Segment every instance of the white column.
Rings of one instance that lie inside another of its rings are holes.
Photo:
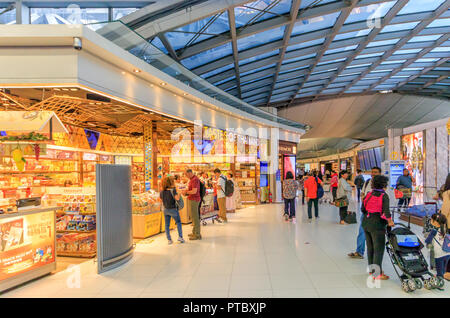
[[[24,5],[22,0],[18,0],[15,2],[16,10],[16,24],[30,24],[30,11],[29,7]]]

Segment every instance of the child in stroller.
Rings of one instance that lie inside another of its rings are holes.
[[[441,288],[443,287],[443,280],[436,277],[429,271],[428,264],[421,251],[424,246],[417,236],[413,233],[409,227],[403,224],[396,224],[397,226],[392,229],[388,228],[387,237],[386,249],[395,271],[401,281],[401,287],[406,292],[412,292],[425,286],[426,289]]]

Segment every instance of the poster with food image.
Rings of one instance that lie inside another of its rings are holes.
[[[416,133],[402,136],[401,141],[401,150],[402,156],[401,160],[405,160],[405,167],[409,172],[411,176],[413,183],[413,191],[423,192],[423,183],[424,161],[424,147],[423,132]]]
[[[13,218],[9,218],[0,220],[0,235],[1,239],[0,258],[0,281],[4,280],[51,263],[55,261],[55,243],[54,239],[55,223],[55,217],[53,211],[39,213]]]

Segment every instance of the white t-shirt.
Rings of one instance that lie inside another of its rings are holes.
[[[226,197],[225,193],[226,177],[222,175],[220,175],[218,181],[217,198],[222,198]]]

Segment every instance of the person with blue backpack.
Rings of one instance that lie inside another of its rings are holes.
[[[310,172],[307,178],[304,183],[305,194],[308,206],[308,220],[310,224],[312,220],[312,206],[314,203],[315,211],[315,218],[318,219],[319,217],[319,204],[318,202],[321,197],[323,197],[324,192],[322,186],[322,182],[317,176],[317,172]]]

